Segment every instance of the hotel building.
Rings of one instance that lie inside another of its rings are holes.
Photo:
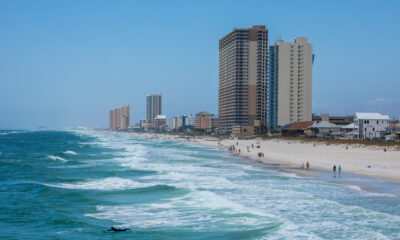
[[[154,127],[154,120],[158,115],[162,115],[162,97],[161,93],[159,94],[153,94],[147,95],[146,100],[147,104],[146,107],[147,111],[146,118],[146,123],[150,124],[150,126]]]
[[[268,57],[268,30],[263,26],[253,26],[252,28],[244,29],[235,29],[231,32],[219,40],[219,81],[218,106],[219,128],[223,131],[231,131],[233,126],[254,126],[257,119],[262,124],[266,124],[266,114],[267,104],[266,97],[267,71],[268,67],[267,63]]]
[[[116,130],[125,130],[129,127],[130,123],[130,109],[129,105],[119,108],[115,108],[117,109],[110,110],[109,115],[109,129]]]
[[[266,113],[267,119],[267,126],[271,127],[282,126],[295,122],[312,121],[312,71],[313,57],[312,46],[308,41],[306,37],[296,37],[293,43],[285,42],[281,40],[277,41],[274,46],[270,46],[269,59],[269,74],[267,86],[267,109]]]

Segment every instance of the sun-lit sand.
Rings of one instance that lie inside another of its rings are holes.
[[[320,169],[332,171],[333,164],[342,166],[342,173],[351,173],[369,176],[400,182],[400,150],[389,149],[385,152],[383,148],[378,146],[369,146],[369,147],[352,144],[348,145],[343,145],[333,144],[327,145],[320,142],[305,142],[289,140],[283,138],[279,139],[264,140],[260,139],[244,140],[219,140],[209,137],[204,138],[198,137],[188,139],[185,137],[175,135],[153,134],[142,133],[137,135],[150,138],[180,141],[191,144],[199,144],[204,146],[224,148],[228,151],[230,146],[235,146],[236,150],[233,154],[253,159],[262,162],[270,164],[278,164],[283,168],[305,174],[313,174],[312,169]],[[302,162],[305,166],[307,161],[309,162],[311,171],[301,170]],[[257,154],[261,152],[265,155],[261,159]]]
[[[331,170],[334,164],[342,166],[342,173],[346,172],[386,179],[394,181],[400,181],[400,151],[388,149],[386,153],[382,147],[368,147],[356,145],[339,145],[333,144],[329,145],[318,143],[304,142],[293,141],[282,139],[263,140],[259,139],[247,140],[224,140],[220,141],[210,138],[198,138],[187,140],[171,135],[151,135],[151,136],[164,139],[179,140],[190,143],[203,145],[211,147],[221,147],[227,149],[234,144],[236,150],[240,149],[240,153],[236,152],[235,154],[270,164],[279,164],[283,167],[290,168],[294,170],[299,169],[303,163],[309,162],[311,169],[318,169]],[[259,152],[265,153],[263,158],[258,157]]]
[[[334,145],[318,144],[297,142],[282,139],[266,140],[236,140],[210,141],[198,139],[199,144],[210,146],[218,146],[218,142],[225,147],[235,145],[236,149],[240,149],[240,155],[259,160],[266,163],[289,165],[295,168],[300,168],[302,163],[306,164],[307,160],[310,164],[311,168],[315,168],[327,170],[331,170],[334,164],[342,166],[342,171],[346,172],[377,177],[396,181],[400,181],[400,152],[389,150],[385,152],[382,148],[368,148],[355,145],[346,146],[344,145]],[[263,158],[258,157],[259,152],[265,153]],[[249,153],[246,146],[249,146]],[[253,143],[254,148],[250,147]]]

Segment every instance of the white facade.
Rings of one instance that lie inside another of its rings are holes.
[[[324,137],[331,136],[332,133],[339,132],[341,129],[341,127],[333,123],[331,123],[327,121],[321,121],[319,122],[314,122],[312,126],[309,128],[313,128],[318,130],[316,136],[320,137]]]
[[[191,115],[187,116],[184,116],[184,126],[194,126],[195,124],[195,116]]]
[[[184,125],[184,120],[182,116],[177,116],[176,119],[176,129],[182,128]]]
[[[285,42],[281,40],[276,43],[274,47],[277,47],[277,83],[278,87],[277,102],[277,125],[282,126],[295,122],[306,121],[312,121],[312,63],[313,59],[312,46],[306,37],[296,37],[294,43]]]
[[[176,117],[174,117],[169,120],[168,129],[170,130],[174,130],[176,129],[176,125],[177,121]]]
[[[383,137],[383,131],[384,133],[386,126],[387,128],[390,124],[390,119],[388,115],[384,115],[377,113],[356,113],[355,116],[355,127],[358,128],[359,132],[358,138],[363,139],[368,139],[379,138]]]

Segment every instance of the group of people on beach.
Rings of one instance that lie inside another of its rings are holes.
[[[341,177],[341,174],[342,168],[340,164],[339,165],[337,168],[335,164],[333,166],[333,177],[336,178],[336,171],[338,171],[338,176]]]
[[[240,154],[241,152],[240,148],[238,148],[238,142],[235,143],[237,144],[234,144],[228,148],[229,152],[233,153]],[[259,158],[263,158],[264,157],[264,153],[262,152],[258,152],[257,154]],[[247,152],[251,152],[250,147],[251,146],[247,146]],[[251,148],[254,148],[254,146],[252,143]],[[260,148],[259,144],[258,146],[255,147]]]
[[[301,169],[305,169],[305,168],[305,166],[307,170],[311,169],[310,168],[310,165],[308,161],[306,162],[306,166],[304,164],[304,162],[302,162],[301,167]]]
[[[236,149],[235,146],[236,145],[231,145],[233,146],[229,147],[229,151],[233,153],[240,153],[240,149]]]

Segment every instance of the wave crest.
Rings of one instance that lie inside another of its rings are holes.
[[[55,156],[49,155],[51,156],[46,157],[52,160],[57,161],[67,162],[67,160],[61,157]]]
[[[47,186],[60,188],[67,189],[93,190],[109,191],[114,190],[122,190],[142,188],[151,187],[158,184],[142,183],[133,181],[129,179],[122,178],[116,177],[108,177],[110,178],[99,179],[95,180],[83,181],[75,183],[45,184],[43,184]]]
[[[68,151],[63,152],[64,154],[73,155],[79,155],[77,153],[71,150],[66,150]]]

